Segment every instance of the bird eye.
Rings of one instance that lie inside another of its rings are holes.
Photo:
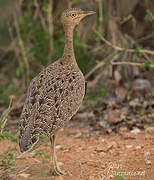
[[[72,17],[76,17],[76,14],[74,13],[71,14]]]

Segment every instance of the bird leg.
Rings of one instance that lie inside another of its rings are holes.
[[[52,137],[50,137],[51,145],[52,155],[51,166],[51,170],[50,171],[52,175],[62,175],[67,174],[65,172],[61,170],[58,164],[57,160],[55,147],[56,143],[56,135],[52,135]]]

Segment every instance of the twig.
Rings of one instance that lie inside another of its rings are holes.
[[[6,48],[5,48],[4,52],[0,57],[0,61],[1,61],[6,57],[4,56],[8,55],[8,52],[14,49],[15,45],[16,45],[15,41],[17,40],[15,39],[12,41],[11,41],[10,45]]]
[[[97,74],[97,76],[95,78],[92,82],[88,83],[88,89],[90,87],[94,87],[97,83],[102,77],[104,72],[102,71],[101,73]]]
[[[32,151],[32,150],[37,143],[39,142],[39,137],[36,142],[26,151],[21,154],[14,159],[19,159],[20,158],[24,155],[31,151]]]
[[[103,1],[102,0],[98,0],[99,12],[99,31],[102,31],[103,25],[103,10],[102,5],[103,7]]]
[[[36,10],[34,15],[34,19],[38,19],[37,18],[38,15],[40,17],[40,21],[44,31],[47,32],[48,32],[48,30],[46,22],[43,16],[41,11],[40,10],[40,6],[37,0],[34,0],[34,4],[36,8]]]
[[[126,61],[128,62],[110,62],[110,65],[114,65],[112,66],[117,65],[125,65],[138,66],[142,66],[142,63],[138,63],[132,62]],[[90,76],[99,68],[105,65],[108,65],[106,63],[101,61],[101,62],[92,69],[93,70],[89,72],[85,77],[86,80],[89,76]],[[150,64],[150,67],[153,68],[154,68],[154,65]]]
[[[142,53],[145,58],[150,62],[152,61],[149,56],[145,53]]]
[[[19,26],[17,20],[16,13],[13,13],[15,28],[16,28],[17,36],[19,42],[19,46],[21,50],[21,52],[23,56],[24,61],[26,66],[27,72],[27,82],[29,82],[30,72],[29,64],[28,59],[26,53],[26,52],[22,38],[20,32]]]
[[[16,45],[17,39],[19,38],[14,38],[13,33],[12,27],[10,25],[9,32],[11,39],[11,41],[14,42],[14,50],[16,57],[17,60],[19,64],[20,70],[21,68],[22,76],[22,82],[23,82],[22,84],[25,88],[25,83],[26,85],[25,80],[26,80],[24,70],[22,67],[22,63],[19,56],[20,56],[19,49]]]
[[[20,174],[24,172],[30,168],[31,168],[32,165],[29,166],[18,172],[18,174]]]
[[[45,32],[48,32],[48,29],[44,18],[40,10],[40,15],[39,13],[41,23],[43,28]]]
[[[127,49],[119,47],[113,44],[104,38],[98,31],[94,29],[93,31],[97,34],[97,36],[109,46],[118,51],[134,52],[137,52],[137,50],[134,49]],[[149,54],[154,55],[154,51],[149,50],[145,49],[140,49],[142,50],[138,50],[140,53],[145,53]]]
[[[49,0],[48,11],[47,10],[48,15],[47,13],[48,18],[49,28],[49,33],[51,37],[50,40],[50,47],[49,58],[50,58],[53,52],[54,47],[53,44],[53,30],[54,32],[53,25],[53,19],[52,14],[53,4],[53,0]]]
[[[98,69],[103,66],[104,66],[105,62],[104,64],[104,61],[99,62],[90,72],[89,72],[85,75],[85,79],[87,79]],[[112,61],[118,58],[120,56],[118,55],[117,55],[113,57],[112,58],[113,54],[110,55],[104,59],[112,59],[109,61]]]
[[[109,145],[106,149],[95,149],[96,152],[100,153],[101,152],[105,152],[106,153],[112,149],[113,148],[113,144]]]
[[[36,8],[33,18],[35,19],[33,20],[36,20],[40,12],[40,8],[38,3],[37,0],[34,0],[34,4]]]
[[[142,63],[138,63],[130,62],[111,62],[112,65],[125,65],[138,66],[142,66]],[[154,68],[154,65],[150,64],[150,67]]]
[[[2,134],[5,127],[6,123],[8,119],[9,114],[11,110],[12,103],[14,98],[14,96],[11,96],[10,99],[9,107],[8,108],[2,115],[2,122],[1,129],[0,133]]]
[[[152,33],[140,38],[141,39],[136,40],[136,43],[140,43],[141,42],[149,39],[153,37],[154,37],[154,32],[152,32]]]

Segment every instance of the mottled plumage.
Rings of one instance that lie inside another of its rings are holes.
[[[66,39],[65,44],[64,52],[62,58],[61,58],[50,65],[38,74],[31,82],[28,91],[26,100],[24,105],[19,124],[20,124],[20,148],[22,152],[27,150],[28,146],[36,142],[38,135],[44,134],[50,138],[52,143],[53,152],[52,169],[52,173],[57,175],[62,174],[57,164],[55,154],[54,148],[55,142],[55,138],[57,131],[65,125],[72,117],[78,110],[81,104],[84,97],[85,91],[85,82],[84,77],[77,64],[75,59],[73,47],[73,30],[76,24],[84,17],[91,14],[95,13],[91,11],[84,11],[80,9],[76,8],[71,8],[73,9],[68,9],[63,12],[61,19],[64,27]]]
[[[21,115],[20,126],[20,134],[22,138],[28,126],[30,129],[30,135],[25,136],[24,140],[25,142],[21,148],[23,151],[26,150],[27,146],[35,142],[35,138],[37,134],[46,134],[48,137],[60,128],[64,126],[78,110],[84,96],[85,88],[85,84],[83,75],[79,69],[76,64],[63,65],[64,58],[62,58],[49,66],[41,72],[40,72],[38,76],[33,79],[30,85],[28,92],[26,101]]]

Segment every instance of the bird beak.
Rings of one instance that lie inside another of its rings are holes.
[[[94,11],[84,11],[84,15],[86,16],[96,14],[96,12]]]

